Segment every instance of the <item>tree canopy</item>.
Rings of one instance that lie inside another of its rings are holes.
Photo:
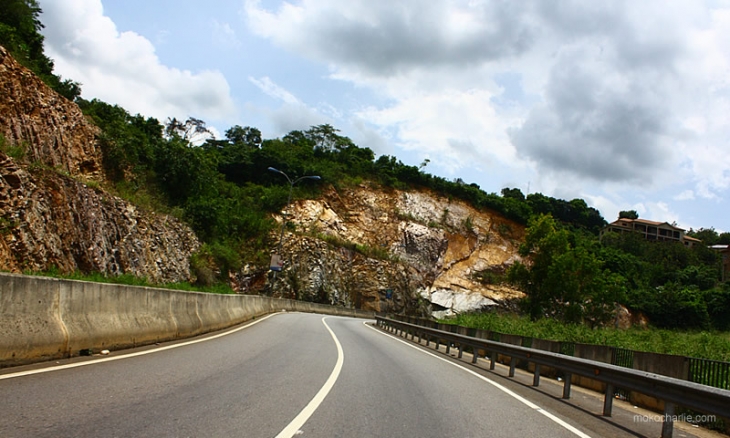
[[[54,64],[52,60],[45,55],[43,46],[44,38],[40,31],[44,27],[39,18],[42,11],[36,0],[1,0],[0,5],[0,44],[8,50],[18,62],[32,71],[48,85],[60,94],[72,101],[81,94],[80,84],[69,79],[64,80],[53,73]]]

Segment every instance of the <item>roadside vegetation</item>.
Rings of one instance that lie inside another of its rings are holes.
[[[617,329],[610,325],[598,328],[591,328],[583,324],[567,324],[551,318],[543,318],[533,321],[529,317],[495,312],[465,314],[439,322],[496,332],[557,341],[611,346],[632,350],[710,359],[722,361],[730,361],[730,332],[648,328],[634,327],[627,329]]]

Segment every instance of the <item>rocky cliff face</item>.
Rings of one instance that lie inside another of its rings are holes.
[[[440,197],[428,192],[385,191],[363,185],[343,192],[330,188],[322,199],[295,202],[286,213],[289,221],[283,242],[284,269],[275,285],[285,295],[306,299],[327,300],[345,305],[354,305],[368,310],[419,313],[435,313],[440,316],[476,309],[522,295],[518,292],[489,279],[502,272],[516,260],[517,247],[523,236],[524,228],[493,213],[478,211],[463,202]]]
[[[199,246],[198,240],[190,229],[173,218],[144,212],[102,189],[101,155],[96,142],[97,129],[86,121],[79,108],[47,87],[30,72],[18,64],[0,46],[0,133],[4,137],[5,151],[0,151],[0,269],[15,272],[27,270],[42,271],[55,267],[63,272],[82,271],[96,271],[111,274],[129,273],[144,276],[155,282],[184,281],[190,278],[189,257]],[[11,156],[7,153],[11,147],[17,152]]]
[[[489,306],[521,294],[492,280],[515,260],[516,249],[523,236],[524,228],[497,215],[477,210],[462,202],[450,200],[427,192],[386,190],[365,185],[345,190],[327,189],[321,199],[295,202],[286,211],[287,224],[283,243],[284,269],[276,279],[264,268],[246,268],[231,277],[234,287],[243,292],[273,288],[276,294],[370,310],[444,315]],[[87,123],[78,107],[49,89],[28,71],[20,66],[0,46],[0,130],[6,146],[0,152],[0,269],[12,271],[40,271],[55,267],[64,272],[79,270],[111,274],[132,273],[160,282],[188,280],[190,276],[189,257],[200,245],[191,229],[172,218],[145,212],[104,190],[101,156],[96,140],[98,129]]]
[[[49,88],[31,72],[20,65],[0,45],[0,132],[9,143],[23,147],[29,161],[42,163],[51,167],[64,170],[71,175],[95,179],[101,179],[101,154],[95,140],[98,129],[87,123],[78,106],[59,95]]]

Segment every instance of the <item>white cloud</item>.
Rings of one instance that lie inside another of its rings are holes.
[[[403,1],[396,6],[386,0],[305,0],[281,3],[277,9],[266,9],[258,0],[245,2],[246,20],[251,30],[278,46],[329,66],[332,78],[370,89],[383,103],[356,109],[356,117],[367,121],[373,131],[402,149],[430,157],[450,172],[467,167],[487,169],[495,163],[523,172],[534,169],[536,186],[554,193],[580,193],[612,209],[629,199],[663,192],[676,199],[717,199],[730,188],[730,155],[725,152],[730,131],[730,10],[718,3],[681,0],[668,7],[664,1],[562,2],[557,4],[541,2]],[[518,79],[519,90],[505,90],[498,79],[508,74]],[[654,203],[648,214],[675,216],[668,204]]]
[[[217,20],[212,20],[213,35],[213,39],[216,43],[227,47],[231,49],[238,49],[242,45],[233,29],[229,23],[221,22]]]
[[[674,199],[680,201],[688,200],[692,200],[695,199],[695,195],[693,190],[688,190],[683,191],[675,196]]]
[[[325,123],[332,124],[331,118],[324,115],[316,109],[308,106],[292,93],[277,84],[268,77],[256,78],[252,77],[248,77],[249,82],[253,84],[266,95],[282,103],[279,107],[274,110],[268,109],[259,109],[259,111],[266,113],[269,119],[273,122],[275,131],[272,135],[279,137],[284,135],[294,130],[305,130],[312,126]],[[330,106],[325,106],[324,111],[331,111]]]
[[[288,91],[278,85],[268,77],[263,77],[259,79],[251,77],[248,77],[249,81],[252,83],[268,96],[290,105],[304,105],[298,98]]]
[[[226,78],[219,71],[205,70],[194,72],[168,67],[160,62],[150,41],[134,32],[119,32],[113,22],[103,14],[103,9],[100,0],[41,0],[47,54],[54,60],[57,72],[82,84],[82,96],[88,99],[98,98],[109,103],[118,104],[131,112],[156,117],[162,120],[168,117],[185,118],[202,114],[220,120],[232,119],[236,112]]]
[[[505,133],[504,121],[498,117],[491,103],[492,94],[487,90],[445,90],[440,93],[434,92],[411,96],[403,96],[395,105],[384,108],[366,108],[356,113],[359,118],[380,127],[391,126],[390,141],[404,149],[417,152],[420,158],[430,156],[439,158],[432,160],[432,165],[444,169],[450,174],[468,165],[488,166],[503,162],[515,163],[514,151]]]

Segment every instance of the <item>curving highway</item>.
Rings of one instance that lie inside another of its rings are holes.
[[[0,437],[386,437],[560,437],[637,436],[588,414],[518,384],[503,380],[448,356],[430,351],[385,333],[362,320],[310,314],[286,313],[268,316],[226,332],[179,343],[88,358],[81,358],[1,371],[0,376]]]

